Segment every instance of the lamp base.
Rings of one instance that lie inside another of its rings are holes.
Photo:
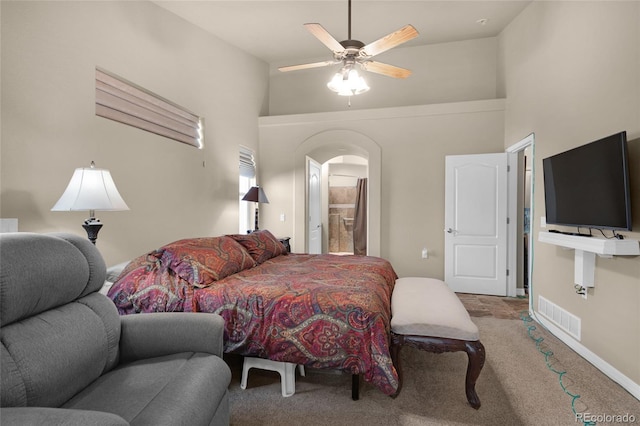
[[[95,245],[100,230],[103,225],[98,218],[93,217],[84,221],[82,226],[87,233],[88,239]]]

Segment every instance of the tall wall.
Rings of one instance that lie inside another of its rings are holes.
[[[326,155],[326,159],[345,154],[350,142],[364,136],[380,150],[379,165],[369,158],[369,216],[380,217],[379,253],[374,253],[390,261],[400,276],[429,276],[444,279],[444,183],[446,155],[503,152],[504,100],[491,100],[410,107],[378,109],[260,118],[261,184],[269,194],[270,204],[261,207],[261,220],[265,227],[282,236],[291,236],[294,251],[304,251],[304,230],[299,224],[305,224],[304,154],[298,150],[309,140],[324,134],[336,134],[336,139],[327,139],[322,146],[335,151]],[[430,255],[427,260],[421,258],[422,247],[428,247]],[[370,195],[379,184],[380,197]],[[282,212],[287,219],[284,223],[278,219]]]
[[[532,298],[536,308],[539,294],[582,319],[582,332],[580,345],[608,364],[605,368],[616,371],[632,381],[627,388],[640,395],[640,256],[620,256],[596,259],[595,288],[589,290],[586,300],[575,293],[574,286],[574,252],[536,241],[544,211],[542,159],[622,130],[627,130],[629,145],[633,219],[634,232],[622,232],[629,238],[640,240],[640,2],[533,2],[508,27],[499,38],[499,94],[507,99],[505,122],[505,143],[535,132],[533,237],[535,242],[532,290]]]
[[[268,112],[268,64],[236,49],[150,2],[112,2],[46,1],[41,2],[1,2],[2,107],[1,152],[1,217],[18,217],[21,231],[45,232],[64,231],[85,235],[81,225],[89,212],[50,212],[51,208],[63,192],[75,168],[88,167],[91,161],[110,170],[118,188],[131,210],[122,212],[96,212],[104,224],[97,243],[108,264],[124,261],[173,240],[192,236],[213,235],[237,231],[238,201],[238,144],[257,150],[257,117]],[[205,146],[202,150],[95,116],[94,73],[97,65],[205,117]]]
[[[370,91],[352,98],[350,107],[345,97],[338,96],[326,88],[326,84],[337,71],[336,66],[283,73],[272,67],[270,82],[270,115],[298,114],[326,111],[344,111],[358,109],[390,107],[492,99],[496,97],[497,40],[494,36],[488,38],[405,48],[399,47],[384,53],[379,57],[379,61],[410,69],[413,73],[406,79],[396,79],[368,72],[362,74],[370,87]],[[319,61],[327,58],[315,59]]]
[[[367,73],[365,77],[371,88],[369,92],[351,98],[351,103],[327,89],[326,84],[336,70],[329,67],[281,74],[272,63],[270,83],[270,117],[260,118],[261,183],[268,188],[271,203],[261,210],[266,225],[281,235],[293,236],[294,250],[304,251],[304,193],[296,183],[304,173],[304,158],[297,150],[316,137],[335,132],[346,132],[345,140],[326,140],[325,158],[345,154],[350,142],[364,138],[377,147],[381,164],[369,167],[370,212],[379,222],[380,233],[370,245],[375,253],[390,259],[400,274],[443,277],[444,175],[444,155],[503,152],[504,103],[496,100],[497,68],[497,37],[481,39],[406,48],[397,48],[385,53],[380,61],[411,69],[413,75],[403,80]],[[430,250],[430,260],[420,259],[423,246]],[[378,188],[375,181],[375,166],[380,170]],[[280,213],[290,220],[279,222]],[[374,190],[379,190],[379,197],[371,195]],[[356,150],[351,154],[363,155]]]

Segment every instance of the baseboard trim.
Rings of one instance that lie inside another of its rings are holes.
[[[526,296],[524,288],[516,288],[516,296],[518,297],[522,297]]]
[[[640,401],[640,384],[636,383],[618,370],[577,341],[567,333],[550,321],[545,318],[542,314],[538,315],[530,313],[532,318],[548,330],[555,336],[598,369],[612,380],[621,386],[633,396]]]

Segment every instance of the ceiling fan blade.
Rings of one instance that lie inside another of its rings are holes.
[[[365,56],[370,57],[377,55],[392,48],[410,40],[418,36],[419,34],[417,30],[411,25],[406,25],[406,26],[373,42],[366,45],[360,50]]]
[[[304,25],[311,34],[312,34],[326,46],[335,53],[341,53],[345,50],[344,47],[319,24],[317,23],[306,23]]]
[[[306,69],[315,68],[333,65],[339,63],[339,61],[323,61],[321,62],[310,63],[304,64],[287,66],[279,67],[279,71],[284,72],[299,70]]]
[[[361,63],[361,65],[364,70],[384,75],[395,78],[406,78],[410,76],[412,72],[410,70],[406,69],[383,63],[372,61],[366,61]]]

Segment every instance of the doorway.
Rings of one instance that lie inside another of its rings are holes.
[[[320,254],[323,252],[322,223],[322,192],[321,185],[322,181],[321,174],[321,165],[309,157],[307,160],[308,182],[307,192],[308,196],[309,223],[307,228],[309,233],[308,240],[308,253],[313,254]]]
[[[516,225],[510,234],[510,245],[516,248],[517,255],[510,266],[517,272],[511,278],[516,289],[516,296],[528,296],[531,283],[533,256],[533,249],[532,226],[531,220],[534,216],[534,183],[535,168],[534,170],[535,135],[533,133],[508,148],[505,152],[517,154],[517,166],[518,174],[516,187],[510,189],[510,198],[516,201],[510,205],[510,215],[516,218]]]
[[[294,193],[295,220],[292,242],[292,250],[296,252],[308,252],[309,245],[308,230],[308,217],[309,213],[306,170],[307,158],[311,158],[321,164],[325,163],[335,157],[343,155],[352,155],[367,159],[368,165],[368,197],[366,225],[367,244],[366,254],[372,256],[380,256],[380,246],[381,232],[380,228],[381,198],[381,148],[375,141],[363,134],[352,130],[336,129],[321,132],[310,137],[302,142],[295,150]],[[324,246],[328,240],[326,232],[328,226],[323,226],[323,253],[328,253],[328,248]],[[326,203],[327,207],[323,212],[327,217],[323,219],[323,223],[328,224],[328,197]],[[329,181],[323,166],[322,177],[323,182]],[[322,196],[324,205],[327,192],[323,187]]]
[[[523,228],[520,232],[524,239],[519,243],[523,251],[522,262],[523,265],[518,275],[518,288],[523,288],[522,295],[529,295],[529,259],[531,256],[530,250],[531,230],[531,216],[532,194],[532,146],[528,146],[519,153],[519,161],[522,156],[522,167],[523,173],[521,173],[523,180],[521,190],[522,190],[523,206],[520,214],[523,219]],[[520,279],[522,284],[520,286]]]
[[[506,296],[511,292],[508,286],[509,269],[508,265],[511,254],[508,241],[510,224],[508,218],[509,182],[510,184],[509,165],[514,159],[514,154],[506,153],[492,153],[488,154],[456,155],[445,156],[445,281],[454,292]]]
[[[478,199],[465,209],[464,204],[456,206],[462,201],[474,200],[481,191],[475,187],[485,181],[487,190],[503,179],[497,171],[505,167],[486,167],[482,156],[500,156],[505,154],[489,154],[458,156],[470,164],[474,163],[474,157],[479,158],[479,163],[472,166],[465,164],[459,173],[450,171],[452,187],[446,190],[445,203],[445,257],[445,276],[448,283],[456,281],[451,277],[459,278],[460,287],[456,291],[485,294],[500,294],[513,297],[526,295],[531,284],[533,251],[533,242],[530,219],[534,214],[533,198],[535,177],[534,158],[535,149],[533,133],[505,150],[508,160],[506,193],[503,185],[496,185],[496,189],[502,187],[501,195],[496,195],[496,199],[506,200],[506,204],[496,205],[496,230],[495,234],[498,238],[505,226],[507,231],[506,251],[503,242],[494,245],[492,241],[486,241],[478,247],[461,239],[484,230],[487,237],[494,235],[494,229],[485,228],[494,221],[483,222],[485,227],[478,225],[479,217],[476,205],[481,205],[484,198]],[[466,191],[469,195],[461,198],[456,195],[455,182],[463,184],[459,189]],[[495,281],[495,289],[500,288],[500,293],[494,292],[494,287],[483,288]],[[501,273],[503,278],[506,271],[506,287],[498,278]],[[466,211],[469,215],[460,215],[455,213],[456,209]],[[466,219],[465,223],[456,223],[462,219]],[[486,265],[497,265],[494,269]],[[487,211],[492,212],[490,203]],[[505,257],[507,267],[503,268]],[[478,177],[486,175],[483,180]]]
[[[332,254],[354,254],[354,237],[356,217],[356,204],[358,200],[358,180],[368,178],[368,162],[366,158],[353,155],[342,155],[331,159],[325,163],[328,171],[328,252]]]

